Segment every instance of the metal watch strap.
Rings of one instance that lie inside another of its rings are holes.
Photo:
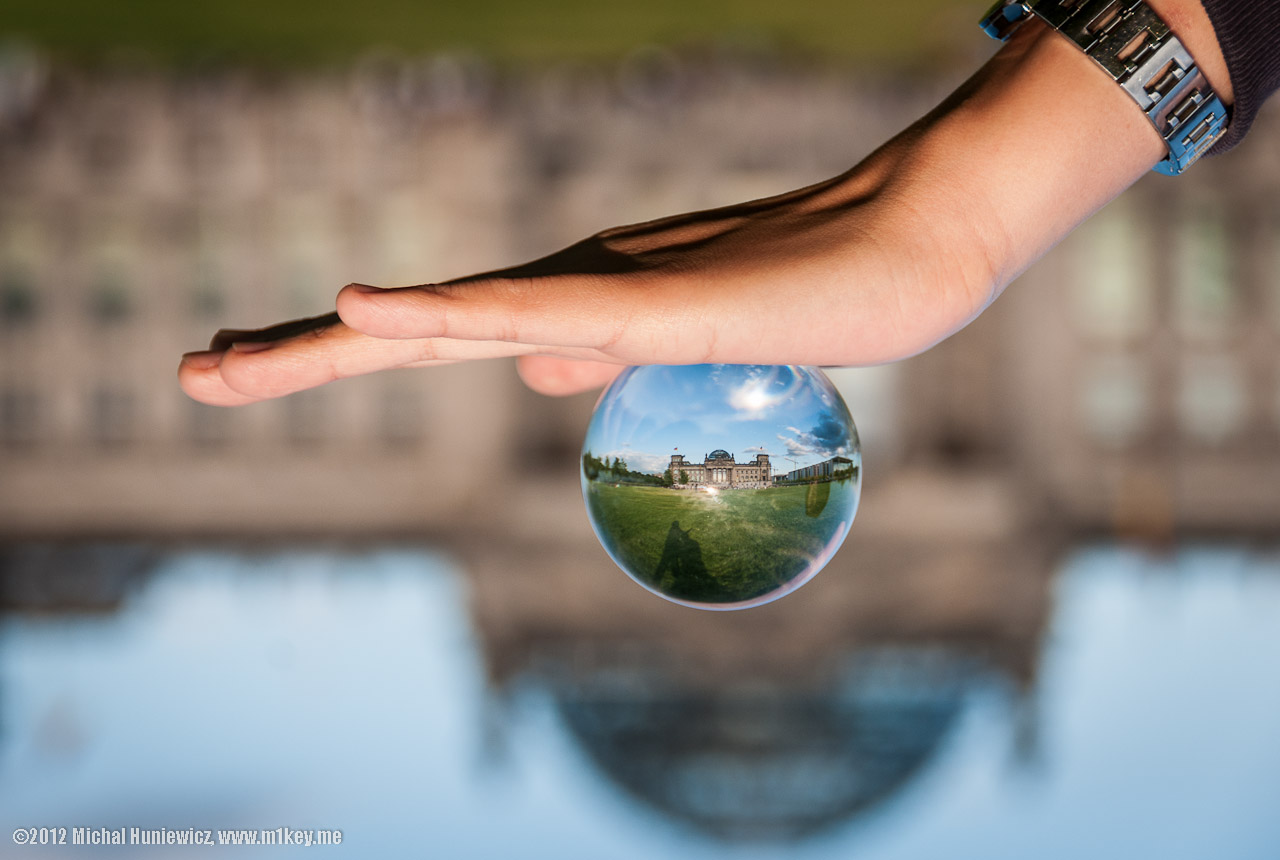
[[[1177,175],[1191,165],[1213,145],[1224,132],[1228,121],[1228,110],[1209,85],[1189,52],[1161,18],[1143,0],[1001,0],[982,18],[981,27],[994,38],[1004,41],[1032,14],[1037,15],[1077,45],[1132,97],[1167,144],[1169,154],[1153,169],[1168,175]]]

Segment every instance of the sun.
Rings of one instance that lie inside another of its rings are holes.
[[[754,379],[746,382],[732,391],[729,396],[729,404],[736,410],[757,415],[763,412],[776,403],[776,398],[770,395],[764,380]]]

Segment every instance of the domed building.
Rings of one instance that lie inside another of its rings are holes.
[[[556,684],[555,697],[568,729],[598,768],[629,795],[700,832],[731,842],[793,842],[843,824],[898,795],[919,771],[933,761],[961,714],[969,687],[981,681],[957,656],[894,650],[863,655],[851,671],[831,685],[806,691],[764,687],[692,688],[637,673],[622,690],[608,678],[601,683]]]
[[[702,465],[687,461],[683,455],[673,454],[670,463],[671,474],[676,487],[697,488],[705,486],[721,489],[765,488],[772,485],[772,475],[769,455],[762,453],[756,454],[753,461],[741,464],[737,463],[734,455],[723,449],[717,449],[705,456]]]

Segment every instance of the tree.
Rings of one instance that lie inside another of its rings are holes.
[[[689,482],[689,476],[687,472],[683,469],[679,471],[679,482],[683,485],[687,485]]]
[[[662,486],[671,487],[674,482],[672,471],[669,467],[662,473]]]

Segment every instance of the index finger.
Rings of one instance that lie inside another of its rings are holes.
[[[341,320],[335,311],[323,315],[287,321],[263,328],[246,330],[234,329],[219,329],[212,338],[208,350],[213,351],[225,351],[234,343],[263,343],[281,340],[305,333],[317,333],[341,324]]]

